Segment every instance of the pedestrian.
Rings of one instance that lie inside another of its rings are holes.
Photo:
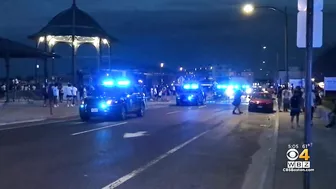
[[[316,107],[316,99],[315,92],[313,89],[311,92],[311,123],[313,126],[313,119]]]
[[[73,100],[72,105],[74,106],[78,104],[78,99],[77,95],[78,91],[77,87],[73,85],[72,87],[72,91],[71,89],[72,93]]]
[[[295,116],[296,118],[296,124],[298,128],[300,127],[299,122],[299,118],[301,110],[301,101],[300,92],[296,90],[295,90],[293,95],[290,100],[290,108],[291,124],[291,128],[295,129],[293,124]]]
[[[283,102],[282,99],[282,93],[283,89],[280,85],[280,87],[278,87],[277,96],[278,110],[280,112],[282,112],[282,109],[281,111]]]
[[[290,89],[289,90],[288,86],[285,86],[284,90],[282,92],[282,96],[283,106],[284,112],[288,112],[288,110],[290,107],[290,99],[292,95],[292,93]]]
[[[334,126],[336,122],[336,100],[334,100],[336,99],[332,100],[333,106],[334,106],[332,110],[328,115],[328,119],[329,121],[328,125],[324,126],[327,128],[330,128]]]
[[[58,98],[59,94],[58,85],[56,82],[53,87],[52,85],[53,94],[54,106],[55,108],[58,107]]]
[[[72,107],[73,106],[72,103],[72,97],[73,99],[72,91],[72,87],[70,83],[67,84],[69,85],[65,88],[65,92],[67,100],[67,107],[70,107],[70,103]]]
[[[232,104],[234,107],[233,111],[232,112],[233,114],[237,114],[236,111],[237,110],[238,110],[238,114],[242,114],[243,113],[240,109],[241,99],[242,94],[243,94],[241,90],[237,90],[234,96],[234,99]]]

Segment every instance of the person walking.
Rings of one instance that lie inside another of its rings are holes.
[[[284,112],[288,112],[288,110],[290,107],[290,100],[292,96],[292,92],[291,91],[288,87],[287,85],[282,92],[282,96],[283,106]]]
[[[244,113],[240,110],[241,98],[242,94],[243,94],[241,90],[237,90],[237,91],[234,96],[234,99],[232,104],[234,107],[233,111],[231,112],[234,114],[240,114]],[[236,113],[236,110],[238,110],[238,113]]]
[[[301,110],[301,99],[300,92],[297,90],[295,90],[293,95],[290,100],[290,108],[291,124],[291,128],[295,129],[294,128],[293,121],[294,123],[294,118],[296,118],[296,124],[298,128],[300,127],[299,122],[299,118]]]

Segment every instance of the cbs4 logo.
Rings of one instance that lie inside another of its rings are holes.
[[[288,160],[290,161],[294,161],[298,159],[299,157],[299,159],[303,159],[305,161],[309,161],[310,157],[309,154],[309,150],[307,149],[303,149],[303,150],[300,154],[299,151],[296,149],[289,149],[286,154]]]

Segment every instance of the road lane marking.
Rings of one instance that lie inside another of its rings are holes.
[[[202,106],[197,107],[199,108],[199,109],[207,107],[204,105]]]
[[[74,136],[87,133],[92,132],[99,130],[100,130],[113,127],[123,125],[129,123],[127,122],[120,122],[122,123],[118,123],[102,127],[94,129],[92,129],[88,130],[75,133],[74,133],[70,135]]]
[[[11,130],[23,128],[33,127],[37,126],[53,124],[59,123],[63,123],[71,121],[72,120],[54,120],[56,121],[51,121],[46,123],[42,121],[40,122],[28,122],[26,121],[22,123],[22,124],[26,123],[30,125],[17,126],[11,127],[11,125],[15,125],[15,124],[7,123],[9,124],[0,125],[6,127],[6,126],[10,126],[6,128],[1,128],[0,131]],[[42,119],[45,121],[48,119]],[[15,123],[17,124],[19,123]]]
[[[116,188],[134,177],[143,172],[168,156],[172,154],[181,149],[187,145],[192,142],[209,132],[212,129],[210,129],[196,136],[181,144],[177,146],[165,153],[154,159],[148,163],[141,167],[120,178],[119,179],[104,187],[101,189],[112,189]]]
[[[174,114],[179,112],[181,111],[174,111],[166,113],[167,115]]]

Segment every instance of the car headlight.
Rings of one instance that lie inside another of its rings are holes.
[[[193,95],[189,95],[188,98],[189,102],[190,101],[195,97]]]
[[[233,96],[234,94],[234,90],[230,88],[228,88],[225,92],[227,96]]]
[[[247,88],[246,91],[247,94],[251,94],[252,93],[252,89],[251,88]]]
[[[107,105],[111,105],[113,101],[111,100],[107,100],[106,103]]]

